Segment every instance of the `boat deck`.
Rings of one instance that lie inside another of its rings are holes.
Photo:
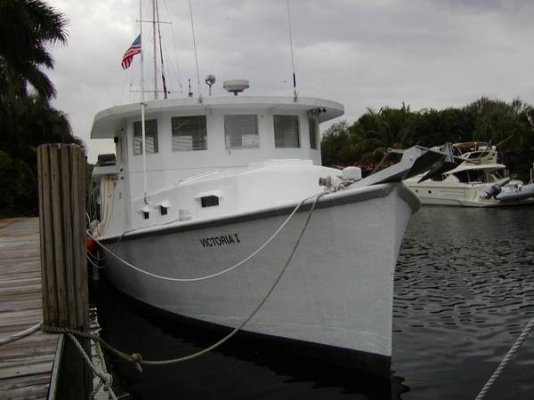
[[[0,339],[24,330],[43,320],[42,311],[39,224],[38,218],[16,218],[18,219],[0,220],[0,300]],[[8,399],[47,399],[59,335],[46,334],[39,331],[27,337],[0,346],[0,397]]]

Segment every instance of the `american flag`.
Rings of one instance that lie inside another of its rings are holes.
[[[131,64],[133,57],[137,54],[141,53],[141,35],[138,35],[131,45],[124,54],[123,57],[121,65],[123,69],[128,69]]]

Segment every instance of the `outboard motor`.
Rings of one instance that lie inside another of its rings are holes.
[[[482,199],[489,199],[496,196],[501,193],[502,189],[502,186],[506,185],[510,180],[512,178],[505,178],[497,182],[488,189],[485,190],[478,196]]]
[[[502,190],[501,186],[500,186],[497,184],[495,184],[481,193],[479,197],[482,199],[489,199],[498,195]]]

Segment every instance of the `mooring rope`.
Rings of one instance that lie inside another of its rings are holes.
[[[482,400],[500,375],[509,362],[515,357],[519,349],[531,332],[534,327],[534,318],[532,318],[523,329],[516,341],[506,354],[487,382],[486,383],[477,396],[475,400]]]
[[[105,376],[110,376],[111,380],[107,381],[100,379],[98,383],[94,388],[89,398],[96,398],[100,390],[103,388],[104,391],[109,393],[109,397],[116,400],[117,398],[112,388],[112,375],[108,373],[106,366],[106,362],[103,355],[101,347],[99,342],[95,342],[95,346],[97,355],[102,371]]]
[[[89,251],[87,257],[87,261],[95,268],[99,270],[105,269],[105,267],[104,265],[100,265],[99,261],[100,260],[93,256],[89,256]],[[92,257],[96,259],[96,261],[93,261]]]
[[[318,198],[327,193],[328,192],[322,192],[322,193],[311,196],[300,201],[286,219],[274,233],[261,245],[251,254],[237,263],[221,271],[212,274],[191,278],[176,278],[164,276],[150,272],[132,264],[119,256],[116,252],[111,250],[92,235],[88,233],[91,238],[109,254],[125,265],[141,273],[154,278],[174,282],[192,282],[205,280],[220,276],[233,270],[244,264],[253,258],[265,248],[271,241],[275,239],[282,230],[294,216],[303,203],[315,197],[313,208]],[[124,235],[123,233],[118,241],[121,241]]]
[[[81,352],[82,356],[94,373],[94,374],[100,378],[99,382],[92,392],[89,398],[94,399],[99,390],[104,386],[104,390],[108,391],[112,399],[116,399],[116,398],[111,388],[112,380],[111,375],[107,372],[101,349],[98,341],[95,340],[96,349],[102,366],[103,372],[99,371],[93,364],[83,348],[73,335],[75,332],[71,333],[66,330],[63,333],[67,334],[76,347]],[[52,328],[44,326],[42,321],[25,330],[0,339],[0,345],[4,345],[31,335],[39,331],[42,327],[45,332],[51,332]],[[93,340],[94,335],[90,335]]]
[[[93,390],[90,395],[90,399],[94,399],[99,390],[104,386],[104,390],[108,391],[112,399],[116,400],[116,397],[112,389],[113,378],[110,374],[105,371],[101,371],[95,366],[83,347],[72,333],[67,333],[67,335],[81,354],[83,358],[86,363],[97,377],[100,378],[100,382]]]
[[[203,355],[217,348],[226,342],[244,327],[260,310],[274,291],[291,262],[306,230],[318,200],[326,192],[316,196],[311,207],[306,220],[285,264],[264,297],[248,317],[228,334],[214,344],[195,353],[177,358],[165,360],[144,360],[140,353],[135,353],[128,354],[117,349],[98,336],[75,329],[43,326],[43,330],[53,333],[66,333],[93,340],[99,342],[106,349],[125,360],[133,363],[140,372],[142,372],[142,365],[150,365],[154,366],[174,364],[194,359]]]
[[[129,354],[121,351],[115,348],[99,336],[91,333],[71,328],[66,328],[50,326],[42,324],[43,331],[47,333],[67,334],[71,334],[77,337],[86,338],[99,343],[106,349],[112,353],[123,359],[134,363],[138,363],[142,359],[141,355],[135,353]]]
[[[4,345],[15,341],[21,339],[34,333],[40,330],[42,323],[42,321],[38,323],[27,329],[8,336],[3,338],[0,338],[0,345]]]

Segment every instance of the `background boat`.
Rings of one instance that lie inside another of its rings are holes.
[[[463,206],[468,207],[492,207],[526,205],[534,204],[534,184],[525,184],[521,181],[508,176],[509,172],[504,164],[498,163],[498,154],[496,146],[491,146],[487,143],[481,142],[469,142],[453,144],[456,167],[435,175],[431,179],[423,180],[424,174],[405,180],[404,184],[417,195],[422,204],[429,205]]]

